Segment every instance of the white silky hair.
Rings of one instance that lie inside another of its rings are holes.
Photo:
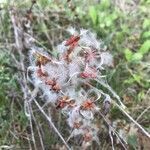
[[[67,49],[65,45],[65,42],[63,42],[57,46],[56,49],[59,54],[62,54],[67,51]]]
[[[95,75],[96,76],[100,74],[96,69],[104,65],[108,65],[108,66],[112,65],[113,61],[112,55],[106,51],[102,53],[101,49],[102,41],[98,40],[95,34],[88,30],[82,29],[78,32],[73,27],[66,29],[71,35],[80,37],[78,42],[75,48],[74,48],[69,56],[72,60],[70,62],[66,62],[65,58],[64,58],[70,45],[65,45],[67,40],[62,42],[61,44],[56,47],[56,53],[58,53],[58,59],[50,55],[41,48],[35,47],[32,48],[29,53],[30,69],[33,67],[32,72],[32,78],[29,79],[33,81],[34,85],[40,88],[45,98],[47,103],[50,102],[55,106],[56,103],[59,102],[59,98],[65,96],[69,97],[68,101],[73,100],[74,102],[73,107],[63,106],[60,111],[67,117],[67,123],[73,130],[72,137],[80,134],[83,135],[87,132],[83,128],[90,128],[90,133],[93,137],[94,140],[98,141],[97,134],[99,130],[94,124],[95,117],[95,113],[101,109],[94,104],[93,108],[87,109],[82,109],[83,104],[88,100],[92,100],[91,96],[93,91],[95,96],[96,96],[94,103],[101,98],[102,95],[90,88],[86,89],[80,86],[91,81],[91,79],[87,78],[81,78],[80,75],[82,73]],[[38,76],[38,68],[36,62],[36,53],[51,59],[52,60],[40,66],[41,72],[47,74],[43,77]],[[45,83],[49,80],[53,82],[55,80],[60,86],[61,90],[57,91],[53,90],[51,85]],[[84,54],[82,55],[86,50],[93,54],[93,58],[89,62],[85,62]],[[79,122],[83,122],[81,123],[82,128],[74,129],[74,124]],[[106,101],[110,100],[109,97],[106,97]]]
[[[72,35],[77,35],[78,33],[74,27],[68,27],[66,31],[70,33]]]
[[[113,65],[113,59],[112,55],[108,52],[102,52],[101,55],[102,65],[111,66]]]
[[[68,115],[69,116],[67,120],[70,127],[73,127],[74,125],[74,123],[77,119],[78,118],[80,117],[79,111],[80,107],[78,106],[76,107],[71,111],[70,112]]]
[[[100,46],[101,44],[97,39],[95,34],[90,32],[91,31],[88,31],[83,34],[82,35],[80,39],[79,44],[85,46],[89,47],[93,47],[97,49],[100,49]]]

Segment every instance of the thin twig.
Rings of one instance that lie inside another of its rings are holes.
[[[71,150],[71,149],[68,145],[65,140],[55,126],[52,121],[49,117],[48,115],[47,117],[47,115],[37,101],[34,99],[35,104],[36,104],[40,111],[45,117],[50,124],[54,130],[56,132],[63,142],[68,149]]]
[[[34,134],[32,120],[32,116],[31,118],[32,115],[29,117],[30,126],[31,130],[32,142],[33,140],[34,149],[37,150],[36,141],[35,143],[35,138]],[[31,108],[32,110],[31,106],[31,105],[32,104],[28,103],[28,108],[31,115],[32,113],[31,112]]]
[[[32,117],[36,125],[36,126],[38,133],[41,145],[42,149],[43,150],[45,150],[44,144],[42,138],[41,131],[40,133],[40,128],[36,119],[33,113],[33,112],[32,108],[31,111]]]
[[[150,106],[149,106],[137,117],[136,121],[138,121],[150,108]]]
[[[112,93],[116,99],[120,102],[121,105],[120,105],[114,101],[113,102],[128,118],[139,128],[140,128],[146,136],[150,138],[150,134],[138,123],[136,123],[138,122],[134,120],[134,119],[123,109],[127,107],[121,102],[121,101],[119,97],[111,88],[112,87],[108,87],[110,86],[105,84],[106,83],[101,82],[98,80],[96,80],[96,81],[105,87],[111,92],[112,92]]]
[[[111,127],[109,125],[109,135],[111,140],[112,150],[114,150],[114,144],[113,140]]]
[[[113,131],[113,132],[116,136],[121,144],[125,150],[127,150],[126,146],[123,144],[125,143],[123,143],[124,141],[127,145],[127,143],[124,139],[121,138],[117,132],[116,130],[115,132],[115,130],[108,122],[103,114],[99,111],[99,113],[107,124],[110,130]],[[111,138],[113,137],[109,137]],[[123,142],[121,141],[123,140]],[[110,133],[109,134],[110,136]],[[111,140],[112,140],[113,139],[111,139]]]
[[[111,92],[113,96],[117,99],[121,106],[121,107],[125,109],[126,107],[121,101],[120,97],[116,94],[108,84],[109,83],[104,83],[104,80],[103,82],[100,78],[100,80],[96,79],[95,81],[96,81],[102,85],[103,87],[108,88],[106,89],[110,91],[108,92]]]
[[[139,129],[141,129],[144,134],[149,138],[150,138],[150,134],[136,121],[121,107],[120,108],[120,104],[119,106],[118,104],[114,102],[114,106],[115,105],[129,118]]]

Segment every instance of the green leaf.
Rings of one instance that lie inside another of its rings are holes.
[[[140,61],[143,57],[142,53],[136,52],[138,53],[134,53],[132,56],[131,61]]]
[[[148,32],[144,32],[142,36],[144,38],[146,38],[150,37],[150,31],[146,31]]]
[[[97,17],[98,19],[97,15],[98,17],[96,9],[94,6],[91,6],[89,9],[89,14],[91,18],[94,25],[96,25],[97,21]]]
[[[140,83],[142,77],[140,75],[134,74],[133,73],[133,77],[136,82]]]
[[[124,51],[125,55],[125,58],[128,60],[126,61],[131,61],[133,53],[132,52],[130,49],[125,49],[125,53]]]
[[[132,77],[129,78],[124,81],[124,84],[133,84],[135,81],[136,80]]]
[[[106,21],[106,25],[107,27],[111,26],[112,22],[113,21],[109,18],[107,18]]]
[[[100,25],[100,28],[104,28],[105,26],[104,22],[103,24],[102,22]]]
[[[140,53],[144,55],[145,54],[150,51],[150,40],[148,40],[144,42],[141,47],[139,51]]]
[[[150,20],[149,19],[145,19],[143,23],[143,29],[145,29],[149,27],[150,27]]]
[[[137,96],[137,100],[140,101],[144,99],[145,95],[144,91],[140,91]]]
[[[118,18],[118,14],[116,13],[112,13],[114,14],[110,15],[113,21],[114,20]]]
[[[137,144],[137,139],[136,135],[132,135],[128,136],[128,144],[135,150],[136,150],[137,146],[138,142]]]
[[[101,8],[104,9],[108,9],[110,6],[110,0],[102,0],[100,4]]]

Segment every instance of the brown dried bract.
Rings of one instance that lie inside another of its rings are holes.
[[[37,71],[38,78],[39,77],[47,77],[48,75],[48,73],[47,72],[43,72],[41,68],[40,67]]]
[[[85,100],[81,106],[81,109],[86,110],[90,110],[94,108],[95,107],[95,103],[94,105],[93,101],[89,100],[86,100],[86,102]]]
[[[69,98],[68,96],[65,96],[61,97],[58,101],[57,106],[56,104],[56,108],[64,108],[65,106],[72,107],[74,106],[75,101],[70,99]]]
[[[36,65],[39,66],[44,65],[51,61],[51,59],[38,53],[34,54],[36,55],[37,59]]]
[[[92,139],[92,135],[90,133],[86,133],[83,137],[84,141],[87,142],[91,141]]]

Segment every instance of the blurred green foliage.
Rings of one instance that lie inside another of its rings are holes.
[[[20,99],[19,94],[21,94],[19,89],[18,86],[14,72],[16,71],[11,64],[11,60],[10,54],[9,54],[7,49],[4,50],[0,49],[1,54],[0,57],[0,145],[9,144],[7,145],[12,144],[13,140],[13,134],[10,134],[14,132],[15,128],[16,124],[17,125],[23,129],[20,130],[24,130],[24,129],[27,125],[27,119],[25,116],[23,108],[23,105],[21,106],[21,102],[22,104],[23,104],[23,100],[22,102],[21,101],[19,102]]]
[[[149,23],[150,19],[150,10],[149,12],[150,1],[140,1],[136,3],[132,6],[130,2],[125,4],[124,5],[124,1],[116,6],[115,3],[117,1],[103,0],[96,5],[92,5],[88,7],[88,15],[84,19],[91,21],[89,26],[96,31],[100,37],[104,40],[105,43],[114,55],[116,67],[110,72],[109,80],[113,87],[118,92],[120,96],[121,96],[125,89],[135,84],[140,89],[139,85],[143,87],[137,95],[144,91],[143,90],[147,91],[150,87],[150,83],[148,74],[150,70],[149,61],[150,55],[149,57],[150,47],[150,35],[149,37],[150,27]],[[120,89],[120,81],[122,85]],[[137,99],[136,95],[133,99]],[[121,7],[122,4],[125,7]],[[84,25],[86,23],[83,21]]]

